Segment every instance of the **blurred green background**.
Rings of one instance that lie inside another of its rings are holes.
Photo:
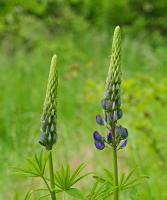
[[[129,143],[126,149],[119,153],[119,170],[126,172],[138,165],[138,174],[147,174],[150,178],[137,188],[122,194],[121,199],[144,200],[167,200],[167,194],[166,186],[167,180],[167,150],[166,146],[167,138],[167,17],[167,0],[121,0],[117,1],[111,0],[32,0],[25,1],[21,0],[0,0],[0,92],[0,200],[11,199],[16,191],[22,196],[29,188],[41,184],[33,180],[20,177],[11,174],[10,166],[21,166],[27,156],[32,155],[42,149],[38,142],[40,126],[40,120],[49,70],[50,61],[53,54],[57,54],[58,58],[59,83],[58,94],[58,133],[59,139],[54,154],[55,168],[59,168],[61,164],[69,162],[73,168],[81,162],[87,162],[87,171],[95,171],[101,174],[104,167],[112,168],[111,156],[109,150],[99,151],[94,148],[92,134],[95,129],[101,130],[102,135],[106,134],[104,129],[98,127],[95,121],[95,115],[102,111],[100,103],[104,93],[105,83],[110,57],[113,30],[116,25],[120,25],[123,33],[122,53],[123,87],[122,92],[124,116],[120,122],[129,129]],[[80,186],[87,191],[88,184],[93,182],[90,177]]]

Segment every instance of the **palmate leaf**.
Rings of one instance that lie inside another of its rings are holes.
[[[48,192],[48,189],[47,189],[39,188],[41,189],[36,189],[32,190],[32,189],[27,191],[23,199],[24,200],[30,200],[32,196],[33,193],[41,191]],[[16,193],[13,199],[14,200],[20,200],[19,195],[20,194]],[[38,198],[39,199],[41,199],[51,194],[49,193],[50,194],[46,194]]]
[[[50,194],[49,192],[48,194],[40,196],[38,199],[39,200],[40,200],[51,195]]]
[[[17,174],[30,177],[40,177],[44,176],[45,166],[46,168],[46,163],[48,158],[48,154],[46,152],[45,155],[41,149],[41,152],[39,154],[35,154],[34,157],[28,157],[26,160],[25,166],[23,168],[13,167],[15,175],[16,174]]]
[[[113,194],[114,190],[112,190],[111,185],[110,185],[106,182],[105,181],[101,182],[101,180],[96,179],[95,183],[94,184],[90,193],[87,198],[89,199],[87,200],[104,200],[111,196]]]
[[[113,180],[113,176],[112,172],[107,169],[104,169],[105,174],[102,176],[96,176],[98,175],[92,176],[97,179],[101,182],[104,183],[105,182],[112,186],[114,186]]]
[[[92,173],[88,173],[81,175],[80,175],[82,171],[85,167],[85,164],[80,164],[76,169],[74,172],[72,172],[69,165],[65,166],[65,167],[63,166],[59,169],[61,170],[56,171],[55,176],[55,184],[60,190],[65,191],[71,189],[72,186],[79,181],[90,174]]]
[[[33,190],[28,190],[30,191],[27,191],[23,199],[24,200],[30,200]],[[14,196],[13,200],[20,200],[19,195],[17,192]]]
[[[71,181],[72,185],[76,183],[78,179],[78,176],[85,167],[86,165],[83,163],[81,164],[77,167],[73,173],[70,178],[70,183]]]
[[[127,176],[125,176],[124,172],[121,176],[119,183],[119,188],[120,190],[124,190],[129,189],[136,186],[137,185],[139,185],[142,181],[143,179],[148,178],[149,178],[149,177],[145,175],[137,177],[138,178],[132,178],[133,175],[137,168],[135,168],[131,170]]]
[[[87,199],[79,189],[75,188],[71,188],[65,191],[65,192],[69,195],[75,198],[75,199],[82,200],[87,200]]]

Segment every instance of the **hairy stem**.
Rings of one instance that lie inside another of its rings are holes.
[[[49,156],[49,165],[50,179],[50,184],[51,192],[50,190],[51,196],[51,198],[52,200],[56,200],[55,188],[54,179],[53,162],[52,155],[52,151],[50,151]]]

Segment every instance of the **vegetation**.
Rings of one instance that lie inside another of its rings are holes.
[[[11,167],[22,165],[26,157],[37,153],[39,148],[38,142],[40,127],[40,120],[43,100],[45,96],[46,82],[49,70],[48,65],[51,57],[55,52],[58,56],[59,79],[58,98],[58,141],[56,145],[56,149],[53,153],[55,171],[69,162],[73,172],[81,162],[86,162],[86,171],[93,171],[104,176],[103,168],[113,169],[113,163],[108,160],[109,149],[96,152],[93,144],[92,133],[95,127],[95,116],[99,111],[101,107],[97,99],[101,99],[104,89],[104,81],[107,73],[110,53],[113,27],[119,23],[123,29],[122,67],[124,81],[122,85],[123,109],[126,116],[119,120],[129,129],[129,143],[119,159],[121,171],[130,172],[136,164],[137,168],[136,173],[148,175],[150,178],[137,188],[124,192],[120,199],[159,199],[165,200],[167,195],[165,185],[166,181],[167,157],[166,143],[167,139],[165,132],[167,127],[166,123],[167,91],[166,64],[167,66],[166,54],[167,48],[165,35],[166,31],[166,12],[167,3],[163,1],[154,2],[150,1],[121,1],[115,3],[108,1],[72,1],[44,1],[16,1],[0,1],[0,38],[1,42],[0,57],[0,86],[1,90],[0,101],[0,117],[1,121],[0,128],[0,180],[0,199],[12,199],[14,194],[19,193],[21,200],[29,188],[38,185],[42,187],[38,180],[27,179],[11,174]],[[89,175],[83,180],[80,188],[87,193],[87,184],[93,182]],[[37,194],[33,193],[34,200]]]

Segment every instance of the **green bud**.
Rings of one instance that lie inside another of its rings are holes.
[[[44,103],[42,118],[42,125],[41,130],[44,135],[45,133],[45,137],[43,135],[43,138],[45,138],[45,143],[41,144],[45,146],[47,150],[51,150],[54,143],[56,143],[57,137],[56,123],[57,115],[56,116],[57,111],[56,101],[57,93],[58,79],[56,65],[57,56],[55,55],[54,55],[51,62],[49,76],[47,86],[46,95]]]
[[[110,91],[110,96],[107,98],[111,100],[112,109],[113,111],[120,106],[114,103],[117,102],[121,102],[121,91],[120,87],[121,83],[121,31],[119,26],[118,25],[115,29],[113,38],[112,47],[111,57],[109,69],[108,74],[106,81],[106,91]],[[113,114],[115,113],[111,113]]]

